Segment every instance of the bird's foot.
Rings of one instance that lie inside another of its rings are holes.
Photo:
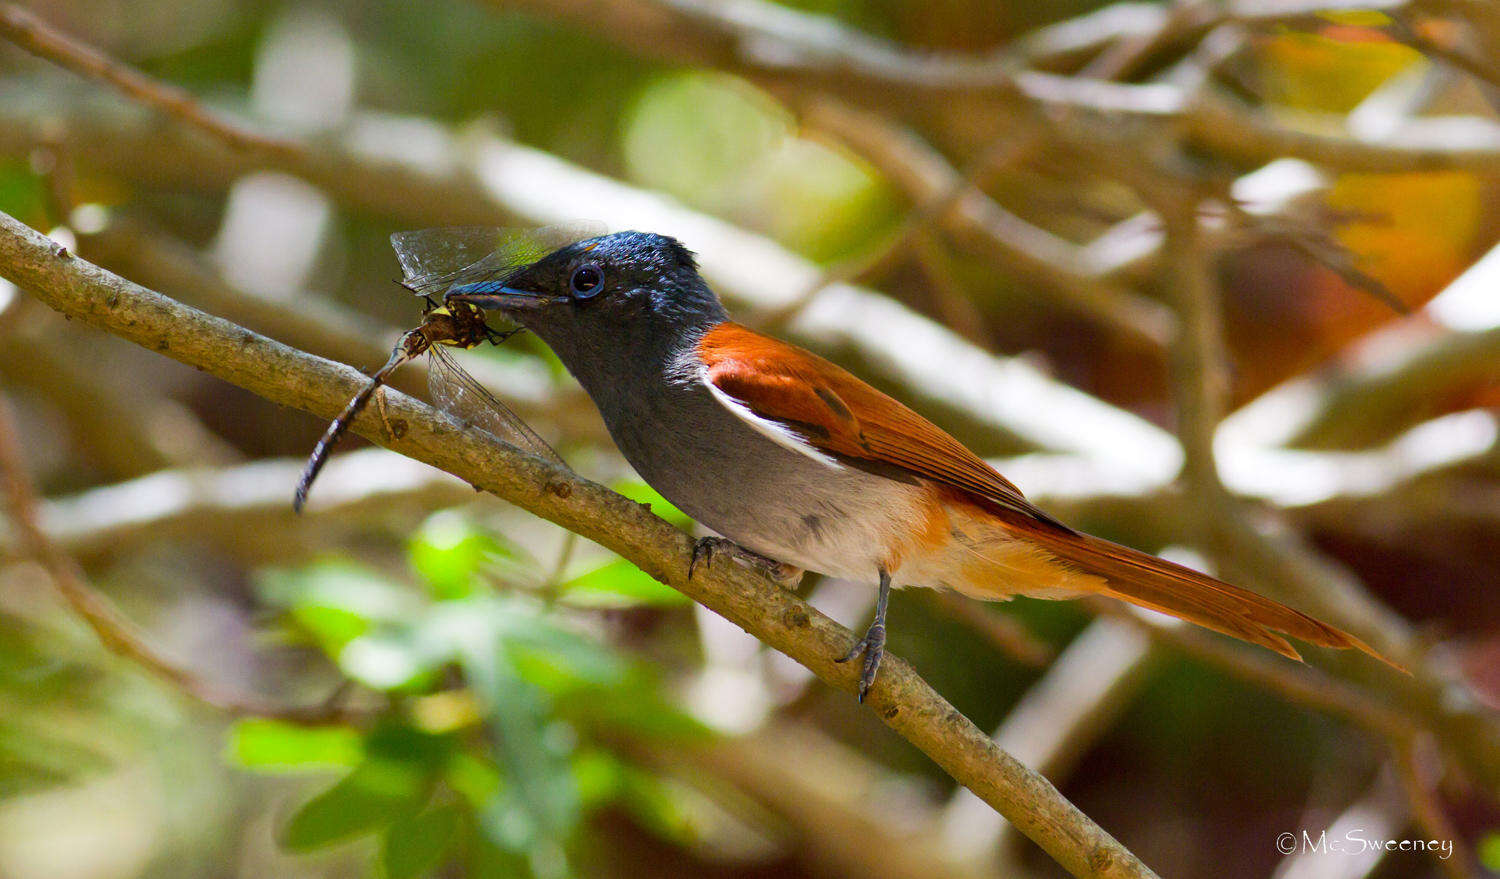
[[[862,703],[875,681],[883,655],[886,641],[886,628],[883,619],[877,619],[867,630],[863,638],[856,642],[846,654],[835,661],[839,663],[845,663],[863,654],[863,661],[859,684],[858,700]]]
[[[795,588],[803,573],[801,569],[756,553],[726,538],[714,536],[709,536],[696,539],[687,575],[691,579],[700,564],[711,569],[716,556],[722,555],[732,557],[769,576],[785,588]]]

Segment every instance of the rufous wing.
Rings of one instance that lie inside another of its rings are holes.
[[[923,477],[1064,528],[1025,498],[1020,490],[957,440],[903,404],[822,357],[728,321],[707,332],[696,350],[705,370],[705,379],[717,393],[744,409],[735,413],[770,423],[811,449],[836,461],[899,477]]]

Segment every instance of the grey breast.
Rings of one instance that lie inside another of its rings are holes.
[[[700,381],[625,383],[635,390],[628,394],[605,390],[594,396],[615,443],[643,479],[699,523],[759,553],[806,568],[822,569],[821,545],[837,536],[833,533],[849,513],[847,507],[868,497],[879,478],[855,471],[834,468],[771,441],[720,404]]]

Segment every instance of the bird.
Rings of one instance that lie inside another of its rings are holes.
[[[1188,567],[1073,529],[1029,501],[1018,487],[956,439],[904,404],[822,357],[735,322],[700,273],[694,254],[674,237],[630,230],[576,241],[526,265],[458,279],[443,298],[501,312],[548,345],[595,403],[613,441],[641,479],[714,535],[696,542],[688,574],[726,554],[792,584],[806,571],[878,584],[874,621],[838,663],[859,659],[858,697],[863,702],[876,681],[887,639],[887,605],[893,585],[947,589],[979,600],[1006,600],[1016,595],[1056,600],[1101,595],[1176,617],[1301,660],[1286,635],[1319,646],[1356,649],[1388,662],[1359,638],[1302,612]]]

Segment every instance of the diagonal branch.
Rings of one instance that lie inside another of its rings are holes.
[[[0,4],[0,37],[29,52],[89,78],[103,81],[133,99],[179,119],[238,149],[270,151],[292,154],[298,149],[294,143],[252,131],[208,109],[187,91],[177,86],[158,81],[90,46],[52,28],[28,11],[14,4]]]
[[[691,579],[686,575],[693,541],[641,505],[556,466],[462,427],[435,410],[399,393],[388,395],[385,419],[407,426],[400,436],[385,436],[379,415],[365,414],[354,423],[354,431],[393,450],[436,466],[610,549],[799,662],[835,687],[853,692],[857,670],[834,662],[854,639],[850,632],[775,583],[738,566],[720,565]],[[0,274],[61,312],[212,374],[279,403],[331,418],[364,380],[357,372],[281,345],[228,322],[187,307],[94,266],[8,216],[0,215]],[[882,721],[933,758],[947,772],[1000,812],[1076,877],[1147,877],[1155,874],[1063,797],[1051,784],[1000,749],[903,662],[891,656],[868,701]]]

